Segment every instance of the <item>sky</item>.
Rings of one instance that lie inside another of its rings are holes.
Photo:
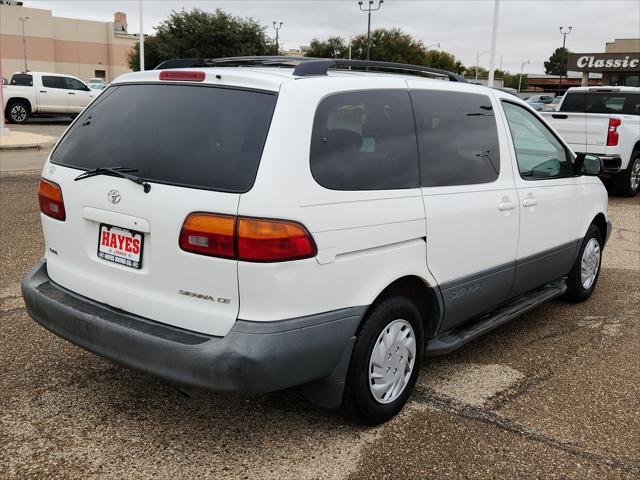
[[[543,63],[562,42],[559,26],[573,27],[566,40],[568,50],[581,53],[604,52],[605,43],[618,38],[640,38],[640,0],[500,0],[496,58],[496,65],[517,74],[525,60],[531,62],[523,68],[525,73],[544,73]],[[324,39],[331,35],[339,35],[346,39],[367,31],[367,14],[360,11],[356,0],[245,0],[222,1],[203,0],[198,1],[144,0],[144,32],[152,35],[155,26],[174,10],[198,8],[209,11],[220,8],[234,15],[253,18],[268,27],[268,34],[275,36],[272,21],[284,22],[280,33],[280,43],[286,48],[296,48],[309,44],[312,38]],[[380,10],[372,14],[372,29],[398,27],[422,41],[426,45],[440,44],[440,48],[453,54],[467,66],[475,65],[478,52],[485,52],[480,57],[480,65],[488,69],[494,0],[385,0]],[[124,11],[127,15],[130,33],[139,33],[139,13],[138,0],[24,0],[24,6],[50,9],[57,16],[107,21],[112,21],[114,11]]]

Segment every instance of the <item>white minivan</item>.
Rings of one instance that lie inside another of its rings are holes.
[[[169,61],[155,70],[120,76],[75,120],[53,150],[43,169],[39,197],[46,248],[43,260],[23,279],[22,289],[29,315],[44,327],[79,346],[117,362],[173,382],[225,392],[256,394],[302,385],[309,399],[327,408],[342,408],[356,423],[377,424],[393,417],[406,403],[425,357],[447,353],[546,301],[561,296],[575,302],[588,298],[597,284],[602,252],[612,226],[607,218],[607,194],[599,178],[602,162],[595,156],[575,155],[535,111],[513,95],[464,82],[455,74],[413,65],[278,57],[245,57],[228,59]]]

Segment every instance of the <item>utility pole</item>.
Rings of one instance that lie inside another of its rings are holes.
[[[488,86],[489,88],[493,87],[494,82],[495,66],[496,49],[497,33],[499,14],[499,0],[494,0],[494,11],[493,16],[492,35],[491,40],[490,61],[490,65],[488,81]]]
[[[573,26],[569,26],[567,31],[565,32],[562,26],[558,28],[560,32],[563,37],[563,42],[561,58],[560,72],[560,76],[558,90],[558,94],[561,92],[563,75],[563,70],[566,65],[565,50],[566,40],[566,36],[571,33],[572,27]]]
[[[26,37],[25,34],[25,22],[30,18],[28,17],[19,17],[20,23],[21,21],[22,35],[23,50],[24,64],[24,71],[26,72],[28,71],[27,60]]]
[[[380,10],[381,6],[384,2],[384,0],[379,0],[376,8],[373,8],[374,0],[368,0],[368,8],[363,8],[363,1],[359,1],[358,4],[361,11],[369,13],[368,14],[367,39],[367,60],[371,59],[370,58],[370,49],[371,43],[370,39],[371,25],[371,12]]]
[[[520,72],[518,86],[518,93],[522,92],[521,91],[521,86],[523,71],[525,64],[529,64],[531,62],[528,60],[523,62],[522,61]]]
[[[283,22],[279,22],[273,21],[273,28],[275,29],[276,33],[276,56],[279,55],[279,30],[282,28]]]
[[[143,20],[143,0],[139,0],[139,32],[140,30],[139,37],[140,37],[139,44],[139,53],[140,71],[145,71],[144,52],[144,43]]]
[[[486,51],[480,52],[478,49],[477,51],[476,65],[475,72],[475,78],[476,82],[478,79],[479,61],[480,56],[481,56],[487,53],[490,53],[490,51]]]

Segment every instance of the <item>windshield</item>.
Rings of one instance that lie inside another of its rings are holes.
[[[181,85],[137,84],[111,87],[86,109],[64,137],[50,158],[53,163],[84,170],[105,167],[125,166],[136,169],[136,175],[152,182],[197,188],[240,193],[248,191],[254,182],[276,101],[276,95],[271,93],[216,87]]]

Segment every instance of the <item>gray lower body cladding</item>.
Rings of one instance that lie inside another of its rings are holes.
[[[22,281],[22,292],[28,313],[37,322],[55,334],[85,349],[121,364],[173,382],[222,392],[252,394],[259,394],[322,380],[335,374],[345,357],[349,358],[355,332],[366,307],[353,307],[306,317],[270,322],[237,321],[225,337],[215,337],[184,330],[123,312],[75,294],[54,283],[48,276],[45,261],[41,261]]]

